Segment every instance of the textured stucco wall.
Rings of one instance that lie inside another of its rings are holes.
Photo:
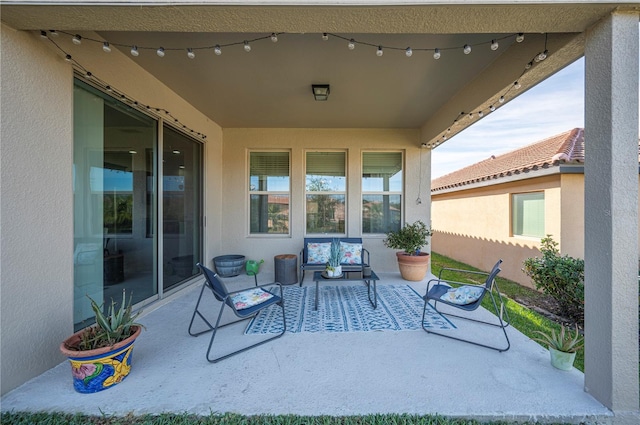
[[[266,276],[273,272],[273,255],[288,253],[298,254],[302,247],[304,234],[304,186],[305,182],[304,159],[306,150],[337,149],[346,149],[348,166],[347,175],[347,236],[361,237],[361,151],[378,149],[403,150],[405,154],[405,181],[404,218],[410,222],[420,219],[429,224],[428,193],[428,183],[422,186],[422,204],[416,206],[420,167],[419,130],[369,129],[224,129],[224,135],[224,220],[221,237],[225,241],[223,254],[240,253],[252,259],[264,259],[265,263],[262,269]],[[291,237],[248,236],[248,149],[270,149],[274,148],[291,149],[291,211],[290,215]],[[376,271],[397,272],[397,266],[394,252],[382,244],[382,237],[364,236],[364,246],[371,251],[371,260]],[[423,149],[423,175],[429,172],[428,162],[430,158],[428,151]]]
[[[521,271],[523,261],[529,257],[539,255],[539,239],[515,236],[511,236],[511,193],[545,190],[545,233],[551,233],[557,242],[559,238],[560,191],[559,186],[560,181],[558,176],[548,176],[533,179],[494,185],[481,188],[465,190],[447,194],[432,195],[432,224],[435,231],[432,241],[432,250],[484,270],[490,270],[499,257],[503,259],[501,276],[527,286],[534,287],[528,277]]]
[[[64,360],[58,349],[59,343],[73,331],[73,205],[72,182],[73,148],[73,70],[54,47],[36,33],[17,31],[2,24],[2,58],[1,199],[1,266],[0,270],[2,387],[2,394]],[[59,43],[72,51],[73,57],[94,74],[114,87],[143,103],[167,109],[188,126],[207,135],[205,146],[205,206],[207,214],[205,253],[219,251],[220,242],[222,161],[222,130],[214,121],[202,114],[118,51],[106,54],[99,49],[73,48],[68,41],[60,39]]]
[[[62,360],[57,346],[73,330],[72,305],[73,296],[72,147],[72,76],[70,67],[57,58],[32,34],[20,33],[2,24],[1,29],[2,52],[1,141],[0,172],[1,190],[0,206],[1,248],[0,289],[1,295],[1,356],[2,394]]]

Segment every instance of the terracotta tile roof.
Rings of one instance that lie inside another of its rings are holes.
[[[431,189],[432,193],[447,189],[518,174],[525,172],[557,165],[561,163],[584,163],[584,129],[579,128],[574,129],[499,156],[494,156],[482,161],[433,180]]]

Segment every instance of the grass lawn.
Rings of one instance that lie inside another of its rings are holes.
[[[482,423],[496,425],[508,423],[503,421],[481,422],[474,420],[452,419],[431,415],[426,416],[389,414],[383,415],[349,416],[339,417],[327,416],[267,415],[245,416],[234,414],[213,414],[206,416],[170,414],[137,416],[131,415],[122,417],[73,415],[58,413],[19,413],[2,413],[0,424],[6,425],[22,424],[73,425],[225,425],[431,425],[478,425]],[[498,277],[497,283],[505,301],[513,326],[529,337],[536,330],[560,329],[559,325],[515,302],[510,298],[533,299],[542,295],[538,292],[522,286],[514,282]],[[436,253],[432,253],[432,271],[436,276],[442,267],[447,267],[480,271],[479,270]],[[443,278],[472,283],[480,283],[477,275],[458,275],[454,276],[443,274]],[[583,372],[584,366],[584,351],[579,350],[574,366]],[[484,302],[490,303],[489,299],[485,298]]]
[[[536,336],[534,331],[539,330],[548,332],[552,329],[560,330],[559,324],[513,301],[514,298],[521,298],[533,300],[542,296],[540,292],[523,286],[507,279],[502,278],[498,276],[496,280],[497,285],[505,301],[506,307],[513,326],[525,335],[529,337]],[[432,251],[431,256],[431,265],[432,273],[437,276],[441,269],[446,267],[478,271],[480,270],[436,253]],[[481,283],[484,281],[478,279],[480,276],[470,274],[466,275],[458,273],[456,274],[444,274],[441,278],[471,283]],[[574,367],[577,369],[584,372],[584,347],[577,352]],[[488,297],[483,300],[483,307],[487,308],[489,311],[493,311],[493,307],[490,308],[491,301]]]

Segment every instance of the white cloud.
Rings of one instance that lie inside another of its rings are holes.
[[[492,155],[499,155],[577,127],[584,127],[584,59],[580,59],[512,101],[506,104],[435,149],[432,154],[432,179],[441,176],[488,158]]]

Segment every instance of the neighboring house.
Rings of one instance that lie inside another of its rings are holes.
[[[101,302],[123,288],[133,292],[136,308],[160,300],[202,279],[194,262],[210,263],[215,255],[242,254],[249,259],[266,259],[261,274],[265,280],[273,276],[273,255],[299,252],[307,235],[362,237],[376,271],[397,273],[395,254],[382,243],[386,231],[417,220],[431,221],[428,194],[432,149],[473,122],[453,123],[462,111],[488,114],[584,55],[588,66],[585,80],[586,128],[601,131],[594,141],[602,150],[628,148],[627,134],[637,133],[637,94],[638,52],[638,9],[626,3],[493,1],[313,1],[201,1],[105,2],[8,0],[1,3],[1,208],[1,389],[3,394],[64,360],[58,343],[91,318],[87,294]],[[609,353],[630,353],[634,346],[612,330],[634,319],[627,310],[611,308],[605,314],[586,303],[586,317],[608,317],[586,341],[607,348],[588,351],[587,365],[607,363],[611,367],[588,370],[589,391],[606,405],[625,411],[638,410],[638,365],[623,363],[634,355],[610,357]],[[609,255],[595,257],[599,273],[614,271],[627,279],[600,276],[602,299],[614,294],[638,294],[631,275],[615,262],[638,253],[594,241],[591,246]],[[601,182],[616,194],[628,186],[628,165],[614,176],[605,175]],[[616,230],[626,225],[629,215],[615,208],[614,214],[596,218],[602,227]],[[312,87],[330,94],[327,101],[314,100]]]
[[[489,269],[496,258],[504,259],[502,276],[532,288],[534,283],[521,271],[524,259],[539,255],[540,239],[549,234],[558,244],[562,255],[584,258],[584,176],[585,144],[584,129],[576,128],[499,156],[495,156],[433,180],[431,187],[432,202],[433,250],[482,269]]]

